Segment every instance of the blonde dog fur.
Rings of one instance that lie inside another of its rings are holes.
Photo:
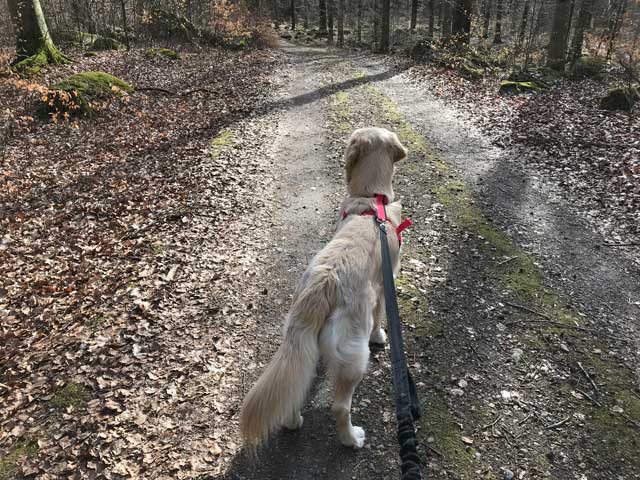
[[[290,429],[302,427],[303,419],[300,412],[315,374],[317,362],[322,358],[335,385],[335,398],[332,408],[336,421],[337,436],[343,445],[355,448],[363,448],[365,436],[364,429],[352,425],[350,412],[353,392],[366,371],[369,353],[369,343],[385,343],[386,337],[381,325],[384,314],[379,232],[371,216],[359,215],[364,211],[375,208],[375,194],[384,194],[388,197],[387,216],[393,226],[401,222],[401,204],[394,201],[392,182],[396,162],[405,158],[407,152],[395,134],[383,128],[365,128],[357,130],[351,135],[345,154],[345,168],[348,195],[341,208],[348,215],[340,221],[333,239],[313,258],[294,292],[293,301],[285,321],[283,342],[269,365],[244,399],[240,420],[241,433],[246,445],[254,448],[263,442],[272,430],[280,426]],[[398,270],[399,245],[393,230],[387,229],[392,262]]]

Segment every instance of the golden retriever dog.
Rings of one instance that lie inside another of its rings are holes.
[[[344,156],[348,196],[342,204],[342,216],[333,238],[311,261],[295,290],[292,303],[284,324],[284,339],[271,362],[244,399],[240,420],[241,433],[246,445],[256,449],[275,428],[282,426],[288,429],[296,429],[302,426],[301,409],[314,378],[318,361],[322,358],[335,385],[335,398],[332,408],[336,421],[337,437],[343,445],[357,449],[364,446],[365,433],[362,428],[352,425],[350,411],[354,391],[366,371],[369,354],[369,343],[384,343],[387,337],[381,326],[384,310],[379,228],[371,216],[363,213],[376,208],[376,193],[387,197],[387,233],[392,262],[397,272],[399,257],[399,242],[394,229],[401,221],[401,204],[394,201],[392,182],[396,162],[406,158],[407,152],[395,134],[383,128],[364,128],[355,131],[351,136]]]

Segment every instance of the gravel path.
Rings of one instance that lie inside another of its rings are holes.
[[[640,463],[637,454],[640,437],[639,350],[640,272],[627,255],[634,252],[608,246],[536,172],[529,171],[507,152],[495,148],[453,110],[409,82],[400,71],[390,71],[373,57],[287,45],[282,94],[272,119],[278,123],[268,147],[272,182],[264,194],[269,220],[251,235],[268,235],[257,285],[268,293],[257,305],[258,324],[247,324],[243,352],[252,360],[233,366],[246,392],[278,345],[280,325],[294,285],[312,255],[330,238],[343,193],[341,155],[350,130],[367,125],[386,126],[398,132],[411,153],[399,168],[396,189],[416,224],[408,233],[398,287],[409,358],[426,412],[418,427],[426,478],[464,479],[541,478],[585,479],[640,478]],[[329,407],[331,396],[321,369],[304,413],[305,423],[301,431],[276,433],[255,460],[241,454],[223,456],[227,479],[398,479],[397,450],[387,351],[372,351],[369,372],[355,394],[353,420],[367,430],[366,448],[356,452],[341,447],[336,439]],[[238,414],[234,414],[226,431],[233,436]]]

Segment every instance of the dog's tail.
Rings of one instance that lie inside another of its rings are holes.
[[[245,445],[254,449],[264,441],[272,430],[281,425],[297,427],[300,411],[315,374],[316,365],[319,358],[318,336],[326,319],[335,305],[336,289],[336,277],[333,269],[316,267],[313,272],[307,272],[309,280],[301,292],[296,295],[289,314],[289,320],[283,342],[269,365],[244,399],[240,420],[240,428]]]

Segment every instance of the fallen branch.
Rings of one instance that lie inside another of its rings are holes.
[[[512,307],[518,309],[537,315],[544,318],[549,321],[552,321],[550,317],[547,315],[541,312],[539,312],[528,307],[506,301],[505,300],[504,304]],[[518,322],[510,322],[513,323],[520,323]]]
[[[604,246],[611,247],[615,247],[634,246],[640,246],[640,242],[629,242],[627,243],[605,243],[601,244]]]
[[[181,93],[172,91],[157,87],[135,87],[135,90],[140,91],[158,92],[173,96],[187,96],[196,93],[200,92],[204,92],[211,93],[209,89],[203,87],[199,88],[192,89]]]

